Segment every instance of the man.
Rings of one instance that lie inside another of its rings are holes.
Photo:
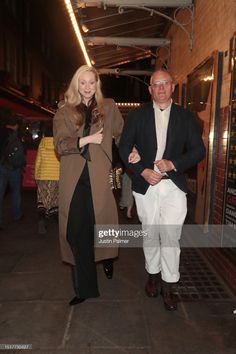
[[[18,119],[16,116],[12,116],[7,119],[5,127],[0,131],[0,228],[3,229],[3,201],[8,183],[10,188],[11,193],[12,211],[12,215],[14,220],[18,220],[22,218],[21,201],[21,178],[23,163],[24,156],[21,156],[23,152],[23,148],[22,144],[19,139],[17,140],[14,138],[17,136],[18,124]],[[14,159],[14,153],[11,153],[11,149],[17,151],[16,153],[17,161],[13,161],[18,165],[14,166],[13,167],[11,159]],[[17,146],[15,144],[16,142]]]
[[[184,172],[191,167],[195,165],[204,158],[205,150],[196,118],[188,111],[172,102],[171,98],[175,85],[169,72],[163,70],[159,70],[152,73],[149,89],[153,102],[148,103],[137,109],[131,111],[127,117],[119,145],[120,154],[127,167],[132,170],[132,188],[137,208],[137,212],[143,228],[148,231],[148,238],[143,240],[143,246],[145,258],[145,267],[148,273],[148,279],[145,289],[148,296],[157,297],[159,282],[162,283],[161,292],[165,308],[172,311],[177,309],[176,299],[173,293],[173,285],[179,281],[179,262],[180,254],[179,239],[187,211],[186,198],[187,187]],[[130,153],[135,145],[141,160],[133,160],[134,153]]]

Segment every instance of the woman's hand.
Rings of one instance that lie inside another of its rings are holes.
[[[86,145],[91,143],[94,144],[101,144],[103,139],[103,126],[100,130],[95,133],[91,135],[80,138],[80,148],[81,148]]]
[[[89,141],[90,139],[89,143],[97,144],[101,144],[103,139],[103,126],[99,131],[89,136]]]
[[[134,146],[132,150],[133,151],[129,154],[128,158],[128,162],[133,164],[138,162],[142,159],[141,158],[136,148]]]

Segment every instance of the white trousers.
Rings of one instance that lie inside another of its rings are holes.
[[[145,268],[149,274],[155,274],[161,272],[162,279],[166,282],[173,283],[178,281],[180,276],[179,271],[180,250],[179,241],[181,234],[182,228],[187,212],[187,205],[186,194],[181,190],[170,180],[166,179],[159,182],[157,185],[149,187],[145,195],[134,192],[133,193],[136,203],[138,216],[142,224],[142,228],[149,236],[143,238],[143,247],[145,259]]]

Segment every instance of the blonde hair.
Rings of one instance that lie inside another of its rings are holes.
[[[97,109],[93,110],[95,115],[98,116],[98,114],[100,119],[104,116],[103,101],[103,95],[101,89],[101,81],[98,73],[94,67],[90,67],[86,65],[81,65],[83,66],[79,67],[73,76],[66,92],[65,93],[65,103],[72,107],[77,107],[82,101],[82,97],[79,91],[79,80],[82,74],[86,72],[90,72],[94,73],[96,81],[96,90],[95,94],[96,108]]]

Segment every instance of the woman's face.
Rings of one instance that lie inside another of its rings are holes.
[[[81,94],[83,102],[84,102],[86,105],[91,98],[92,98],[96,91],[96,86],[97,84],[95,74],[92,72],[87,71],[87,72],[82,73],[78,81],[79,85],[79,93]]]

